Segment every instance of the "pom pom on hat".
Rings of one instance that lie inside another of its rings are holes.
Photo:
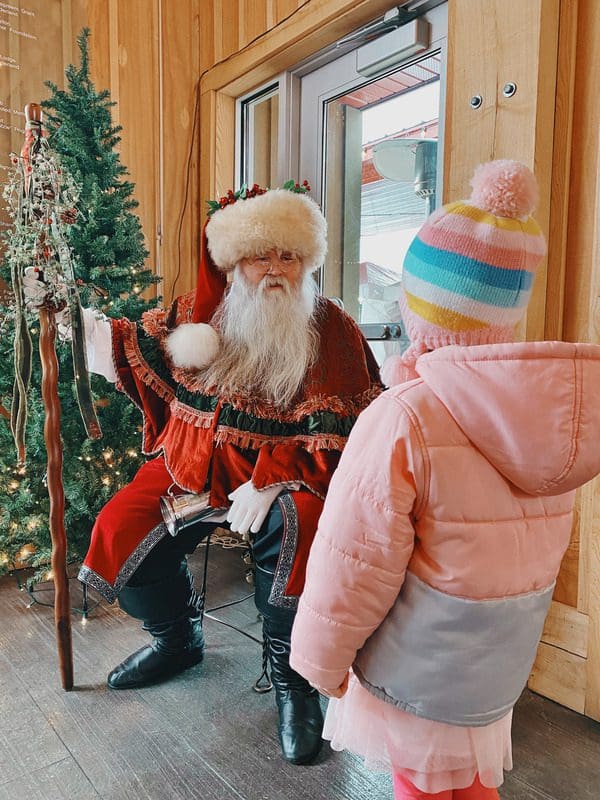
[[[481,165],[477,168],[471,181],[472,190],[471,200],[474,205],[492,214],[502,217],[515,219],[528,217],[537,206],[539,195],[536,179],[532,172],[522,163],[511,160],[495,160]]]
[[[546,243],[540,228],[530,215],[538,196],[536,178],[526,166],[515,161],[499,160],[479,166],[472,180],[473,194],[469,200],[451,203],[435,210],[425,222],[410,246],[404,259],[403,290],[400,300],[402,317],[412,345],[403,357],[404,364],[413,363],[420,353],[446,345],[472,345],[513,341],[515,326],[525,313],[532,289],[536,270],[546,253]]]
[[[166,340],[166,349],[175,366],[182,368],[195,369],[202,369],[214,361],[219,349],[220,343],[218,334],[210,325],[203,323],[188,323],[177,326],[168,336]]]

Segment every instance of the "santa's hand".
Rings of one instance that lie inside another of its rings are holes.
[[[63,342],[72,341],[72,331],[71,316],[68,307],[66,307],[55,314],[55,318],[57,325],[57,331],[58,339]]]
[[[260,529],[273,503],[279,494],[285,489],[284,485],[271,486],[260,491],[255,488],[251,481],[247,481],[227,496],[233,502],[226,517],[231,531],[238,532],[246,538],[248,532],[257,533]]]
[[[43,306],[50,292],[48,285],[43,281],[42,274],[36,267],[29,267],[24,270],[22,282],[24,299],[28,308],[34,309]]]
[[[51,293],[48,285],[43,279],[42,274],[38,268],[33,267],[29,267],[24,270],[22,283],[23,287],[23,293],[26,306],[30,309],[37,309],[42,307]],[[72,337],[72,328],[69,309],[66,307],[55,313],[55,319],[57,326],[58,337],[60,341],[70,341]]]

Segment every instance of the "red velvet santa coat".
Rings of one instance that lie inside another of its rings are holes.
[[[378,368],[368,345],[354,321],[331,301],[319,296],[315,312],[320,339],[319,354],[294,405],[284,411],[255,397],[210,392],[196,371],[174,367],[165,352],[164,341],[173,326],[190,320],[193,294],[182,298],[169,311],[155,310],[146,313],[140,325],[125,319],[111,321],[114,362],[120,387],[141,410],[144,418],[143,453],[159,457],[142,468],[131,485],[123,490],[123,505],[119,506],[119,492],[109,505],[112,513],[101,515],[79,577],[93,586],[111,602],[147,553],[165,534],[158,508],[158,498],[172,482],[183,491],[200,492],[209,487],[213,507],[229,505],[228,494],[249,479],[258,490],[279,483],[298,482],[301,490],[280,497],[285,527],[277,579],[283,604],[292,604],[303,588],[306,561],[329,482],[356,417],[382,389]],[[136,516],[136,530],[119,531],[119,511],[129,510],[138,490],[141,510]],[[156,504],[147,500],[156,495]]]

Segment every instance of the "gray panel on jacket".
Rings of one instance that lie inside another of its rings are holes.
[[[525,686],[534,659],[555,583],[543,590],[496,600],[471,600],[457,597],[438,591],[408,572],[396,603],[382,624],[367,641],[357,657],[354,669],[361,683],[376,696],[418,716],[460,726],[483,726],[501,718],[511,709]]]

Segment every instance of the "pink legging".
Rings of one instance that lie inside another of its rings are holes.
[[[394,796],[395,800],[499,800],[499,796],[496,788],[487,788],[482,785],[477,775],[471,787],[461,789],[448,790],[437,793],[429,793],[421,791],[408,779],[398,774],[393,774],[393,782]]]

